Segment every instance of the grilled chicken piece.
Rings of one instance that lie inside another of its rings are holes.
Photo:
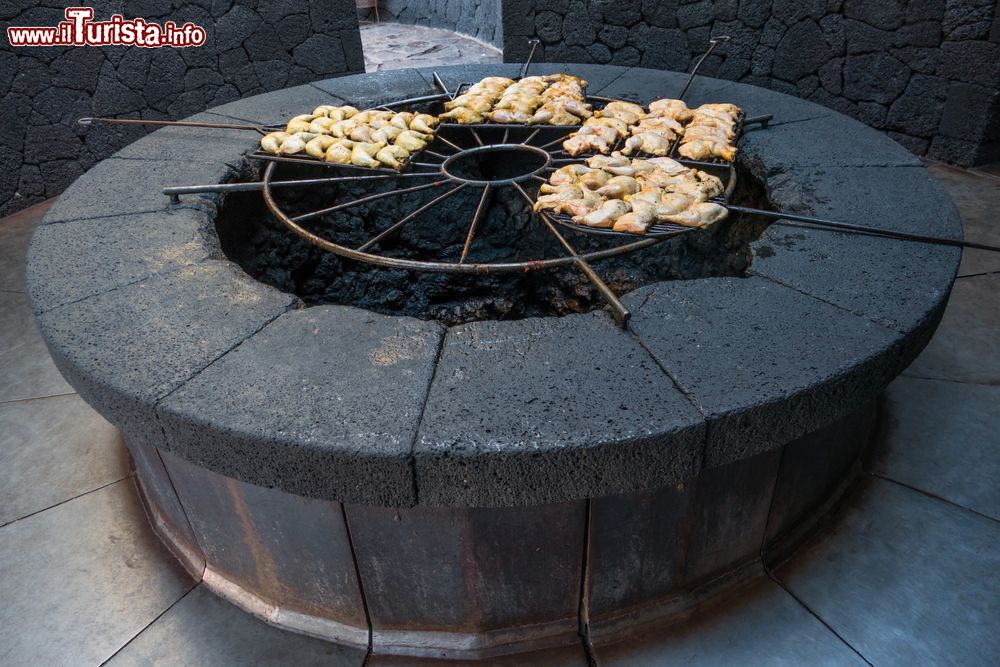
[[[728,211],[724,206],[711,202],[696,202],[688,208],[676,214],[665,216],[665,220],[690,227],[706,228],[719,221],[725,219],[728,215]]]
[[[671,118],[681,123],[685,123],[689,121],[693,113],[684,102],[680,100],[667,98],[654,101],[649,106],[649,115]]]
[[[333,144],[337,143],[337,139],[328,135],[322,134],[315,137],[305,144],[305,149],[306,153],[313,157],[324,159],[326,152]]]
[[[384,144],[392,142],[401,134],[407,130],[400,129],[398,126],[390,124],[383,127],[371,133],[371,141]]]
[[[381,163],[373,156],[383,147],[374,143],[359,142],[354,144],[351,156],[351,164],[358,166],[372,168],[378,168]]]
[[[447,121],[453,121],[460,124],[475,124],[484,122],[485,119],[481,112],[465,107],[457,107],[452,110],[442,114],[438,117]],[[485,110],[489,108],[488,104]]]
[[[348,140],[338,140],[337,143],[330,146],[325,155],[325,161],[340,164],[350,164],[352,155],[353,143]]]
[[[417,114],[409,122],[409,129],[426,134],[432,135],[439,122],[438,118],[429,114]]]
[[[532,116],[529,112],[513,109],[498,109],[486,115],[492,122],[508,124],[512,123],[521,124],[528,124],[531,120]]]
[[[278,153],[281,155],[292,155],[305,151],[306,143],[319,135],[304,132],[300,132],[291,135],[282,141]]]
[[[640,105],[628,102],[620,101],[615,101],[607,104],[603,109],[595,113],[600,117],[607,117],[619,119],[630,125],[635,123],[646,115],[644,110]]]
[[[652,164],[658,169],[672,175],[688,172],[691,169],[668,157],[655,157],[645,160]]]
[[[603,186],[596,190],[597,194],[610,199],[623,199],[629,195],[638,192],[641,188],[637,180],[630,176],[614,176]]]
[[[611,174],[602,170],[593,169],[579,177],[578,184],[588,190],[597,190],[607,185],[611,178]]]
[[[395,139],[394,144],[403,148],[411,153],[417,152],[423,149],[427,144],[426,135],[421,134],[411,130],[407,130],[398,135]]]
[[[619,137],[624,137],[628,132],[629,124],[625,121],[615,117],[602,117],[596,115],[585,122],[585,126],[606,126],[614,129]]]
[[[661,156],[666,156],[669,152],[671,147],[671,143],[665,135],[655,132],[641,132],[630,137],[626,141],[625,146],[621,152],[625,155],[630,155],[635,152],[640,151],[650,155]]]
[[[591,170],[588,166],[581,164],[568,164],[556,170],[549,179],[549,182],[554,185],[558,185],[564,183],[574,183],[584,174]]]
[[[574,157],[587,152],[593,151],[605,154],[610,152],[612,146],[620,136],[614,128],[607,126],[594,126],[586,125],[561,144],[565,150]]]
[[[682,143],[678,150],[681,155],[687,158],[697,160],[704,160],[714,158],[719,158],[731,162],[735,157],[735,148],[727,143],[721,141],[697,139],[686,143]]]
[[[301,132],[308,132],[311,124],[314,119],[313,115],[305,115],[297,116],[290,120],[286,127],[285,131],[289,134],[295,134]]]
[[[619,217],[615,220],[612,227],[613,231],[620,232],[638,234],[644,234],[655,220],[655,215],[651,208],[648,210],[644,209],[641,211],[634,210]]]
[[[410,154],[407,150],[398,145],[390,145],[382,148],[375,154],[376,159],[381,163],[394,169],[399,170],[403,168],[406,160]]]
[[[290,136],[288,133],[281,131],[277,132],[272,132],[267,134],[261,138],[260,143],[261,148],[268,153],[277,154],[279,153],[281,143]]]
[[[319,116],[309,123],[308,131],[319,134],[331,134],[330,127],[336,122],[325,116]]]
[[[677,214],[689,208],[696,200],[689,196],[681,193],[663,193],[656,205],[655,209],[657,220],[662,221],[668,221],[669,217]]]
[[[599,208],[590,211],[582,215],[577,215],[572,218],[574,222],[588,226],[600,228],[611,228],[616,220],[630,211],[629,204],[619,199],[612,199],[604,202]]]
[[[632,126],[632,132],[641,131],[659,131],[670,134],[681,135],[684,131],[684,125],[678,121],[668,116],[647,116],[641,120],[634,126]]]
[[[533,208],[536,212],[544,209],[557,210],[563,202],[584,198],[584,193],[580,187],[569,185],[571,186],[564,186],[548,194],[542,195],[537,198]]]

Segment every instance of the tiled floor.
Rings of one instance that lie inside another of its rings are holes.
[[[493,46],[469,37],[448,31],[430,27],[392,23],[365,23],[360,27],[365,59],[366,71],[370,72],[388,69],[412,68],[448,64],[496,63],[502,61],[501,51]]]
[[[940,331],[922,356],[886,392],[884,434],[868,466],[869,475],[838,524],[753,589],[686,626],[675,628],[638,652],[627,646],[597,646],[596,653],[601,665],[865,665],[994,665],[1000,655],[1000,387],[1000,255],[968,252]],[[118,432],[84,404],[57,373],[34,326],[23,279],[24,256],[30,234],[50,203],[44,203],[0,221],[0,665],[310,665],[361,666],[364,654],[273,629],[219,600],[185,575],[153,536],[141,511]],[[931,164],[961,209],[968,237],[1000,244],[1000,176]],[[365,40],[382,40],[387,53],[372,56],[373,68],[469,59],[469,51],[430,50],[434,41],[414,39],[394,48],[393,25],[365,27]],[[530,661],[519,660],[502,664],[586,665],[580,652],[556,650]],[[380,658],[368,664],[415,665],[412,661]]]

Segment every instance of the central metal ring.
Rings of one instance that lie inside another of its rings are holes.
[[[551,156],[547,151],[535,146],[517,143],[518,144],[500,144],[481,146],[463,150],[448,157],[440,166],[440,171],[442,175],[456,182],[479,187],[508,185],[525,181],[545,170],[552,162]],[[457,162],[475,155],[500,152],[515,153],[526,153],[542,159],[542,164],[537,168],[523,174],[511,178],[480,180],[466,178],[449,171]]]

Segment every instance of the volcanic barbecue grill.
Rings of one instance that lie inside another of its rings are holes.
[[[167,207],[149,195],[186,177],[219,184],[245,154],[241,136],[213,151],[218,160],[189,161],[205,140],[199,131],[151,133],[121,156],[161,155],[136,175],[134,160],[110,159],[86,173],[55,205],[34,238],[28,264],[29,290],[43,335],[59,368],[84,399],[124,431],[153,528],[192,574],[211,590],[277,625],[374,652],[467,659],[582,643],[589,657],[615,641],[643,642],[657,628],[699,611],[708,597],[755,580],[799,543],[843,487],[875,425],[870,402],[920,352],[939,320],[960,258],[955,250],[773,226],[752,243],[752,272],[655,280],[622,299],[634,309],[630,335],[621,335],[603,314],[482,318],[453,325],[350,303],[312,303],[257,278],[234,260],[277,239],[286,246],[267,249],[277,265],[306,256],[345,282],[399,278],[383,271],[361,272],[257,216],[265,182],[196,186],[192,191],[253,191],[216,206]],[[738,197],[780,210],[798,206],[829,218],[858,218],[851,231],[905,238],[897,229],[958,236],[961,223],[946,195],[912,157],[883,135],[817,105],[750,86],[709,81],[700,94],[768,108],[787,123],[745,137]],[[435,210],[449,213],[437,236],[461,237],[444,254],[464,266],[504,243],[509,207],[527,201],[514,185],[464,184],[441,174],[446,159],[479,147],[471,131],[457,128],[429,148],[403,174],[347,171],[307,175],[280,159],[250,163],[273,169],[267,188],[290,216],[323,206],[344,177],[352,200],[444,180],[444,184],[403,197],[427,199],[465,185]],[[704,241],[706,253],[718,250],[712,236],[685,232],[686,238],[618,259],[615,264],[669,263]],[[252,119],[287,108],[290,96],[312,104],[315,87],[238,102],[217,112]],[[397,223],[395,200],[374,199],[350,249]],[[619,89],[681,89],[682,77],[638,68],[621,74]],[[496,158],[495,144],[520,144],[535,130],[475,128],[485,148],[464,159]],[[657,243],[658,239],[598,235],[550,221],[571,245]],[[490,207],[461,259],[469,228],[486,187],[505,205]],[[521,151],[534,166],[563,159],[540,133],[527,142],[549,155]],[[558,246],[546,223],[518,212],[515,218],[549,246]],[[225,232],[247,221],[248,244],[218,251]],[[332,85],[364,95],[376,87],[374,77],[361,75]],[[376,82],[413,80],[417,95],[432,91],[411,73],[391,73]],[[412,277],[458,291],[463,281],[427,274]],[[430,225],[412,225],[397,241],[424,240]],[[525,281],[576,272],[570,257],[562,273],[533,273]],[[470,181],[460,157],[445,169]],[[778,170],[764,197],[752,188]],[[595,66],[593,80],[622,73]],[[536,177],[516,183],[531,196]],[[817,219],[777,212],[786,221]]]
[[[560,144],[581,125],[529,125],[486,122],[465,124],[441,123],[430,146],[412,155],[402,170],[374,169],[291,155],[277,155],[257,150],[248,157],[266,163],[261,182],[166,187],[163,192],[175,199],[187,193],[260,190],[268,209],[285,227],[321,249],[349,259],[381,267],[458,274],[494,274],[540,271],[574,264],[597,289],[622,327],[626,327],[630,312],[592,266],[591,262],[630,253],[697,230],[697,228],[667,222],[654,223],[643,236],[577,224],[567,215],[532,210],[540,188],[550,173],[562,165],[582,162],[588,155],[570,157]],[[504,187],[516,191],[563,251],[563,256],[546,256],[511,262],[477,262],[468,260],[478,230],[493,195]],[[465,189],[480,189],[477,205],[469,213],[462,250],[457,261],[420,257],[395,257],[379,251],[383,244],[420,217]],[[444,192],[405,213],[398,221],[361,244],[351,248],[309,230],[307,223],[323,216],[382,199],[444,188]],[[737,174],[732,162],[692,160],[677,155],[680,137],[673,141],[668,155],[683,165],[719,176],[725,184],[724,193],[712,199],[732,212],[766,216],[780,222],[816,225],[832,229],[917,241],[990,249],[983,245],[911,234],[879,231],[863,226],[735,205],[730,200],[736,185]],[[337,184],[377,183],[391,181],[398,187],[303,213],[291,214],[278,192],[297,187],[321,187]],[[534,163],[517,173],[493,177],[464,175],[461,165],[484,157],[518,159]],[[435,72],[433,80],[442,93],[387,102],[374,108],[389,110],[407,110],[422,105],[438,105],[459,95],[470,83],[461,83],[451,92]],[[251,130],[264,134],[281,128],[234,124],[85,118],[80,123],[93,121]],[[279,179],[277,170],[286,163],[334,170],[338,175],[330,177]],[[560,228],[578,233],[602,236],[611,241],[610,247],[579,253]],[[767,129],[771,114],[748,117],[740,112],[733,141],[736,146],[746,129],[756,126]],[[698,60],[676,99],[682,99],[705,58],[725,36],[712,39],[706,53]],[[586,96],[595,107],[622,100],[598,96]],[[526,77],[536,41],[517,79]]]

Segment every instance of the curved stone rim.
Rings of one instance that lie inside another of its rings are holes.
[[[297,299],[254,281],[222,257],[213,225],[217,197],[186,197],[173,207],[157,191],[163,185],[223,180],[254,139],[238,133],[205,134],[173,127],[152,133],[84,174],[60,199],[33,238],[28,263],[29,289],[43,334],[61,371],[87,401],[132,438],[138,438],[227,476],[316,498],[385,506],[440,505],[483,506],[530,505],[660,487],[692,477],[701,470],[771,449],[860,407],[880,391],[922,349],[940,318],[961,254],[955,249],[929,247],[774,225],[754,244],[755,260],[747,278],[678,281],[647,286],[626,297],[634,312],[632,333],[622,335],[602,312],[539,320],[470,323],[446,331],[437,323],[377,315],[345,306],[303,307]],[[774,113],[772,128],[747,134],[743,157],[781,207],[958,237],[962,226],[951,202],[912,154],[874,130],[818,105],[744,84],[701,78],[688,93],[693,103],[728,99],[755,113]],[[430,71],[406,70],[326,80],[217,107],[206,115],[270,122],[329,97],[366,105],[431,90]],[[685,75],[637,68],[546,64],[537,69],[573,70],[591,81],[592,93],[647,101],[679,89]],[[448,83],[517,67],[513,65],[437,68]],[[381,408],[371,385],[395,387],[393,410]],[[278,341],[319,356],[280,354]],[[282,376],[273,360],[293,368]]]

